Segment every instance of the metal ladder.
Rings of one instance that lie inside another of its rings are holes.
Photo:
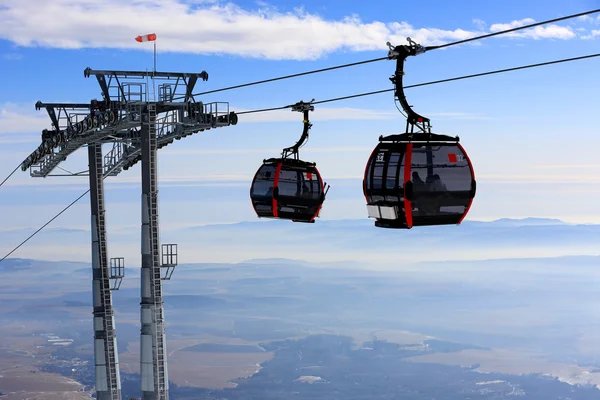
[[[155,359],[156,363],[155,378],[155,388],[158,400],[167,400],[167,386],[165,369],[164,340],[164,322],[162,292],[161,269],[159,249],[158,218],[158,193],[156,185],[157,179],[156,151],[157,147],[156,124],[156,104],[148,104],[148,121],[150,133],[150,149],[152,155],[150,159],[151,172],[150,179],[151,183],[149,205],[151,212],[150,225],[152,241],[152,256],[153,262],[151,276],[152,282],[151,284],[152,292],[155,333]]]
[[[105,219],[104,210],[98,216],[97,226],[99,239],[99,250],[101,277],[101,301],[104,312],[103,318],[103,322],[105,334],[104,340],[105,354],[108,382],[112,400],[121,400],[119,395],[114,340],[114,329],[112,317],[113,313],[111,301],[112,296],[111,292],[109,276],[106,243],[104,235],[105,231]],[[101,172],[97,174],[97,187],[101,187],[103,178],[103,163],[102,154],[99,150],[96,154],[96,171]],[[104,204],[104,194],[102,189],[98,194],[98,204]]]

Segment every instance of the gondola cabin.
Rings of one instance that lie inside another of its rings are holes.
[[[380,142],[376,147],[367,162],[363,183],[363,189],[367,204],[368,216],[376,219],[375,223],[376,227],[407,229],[418,226],[460,224],[467,214],[475,196],[476,184],[473,167],[465,150],[459,143],[459,139],[444,135],[424,133],[406,133],[379,138]]]
[[[312,223],[319,214],[325,197],[324,188],[324,183],[315,164],[296,159],[282,158],[273,158],[264,161],[262,165],[255,174],[250,191],[250,195],[253,207],[258,217],[285,219],[297,222],[305,222]]]

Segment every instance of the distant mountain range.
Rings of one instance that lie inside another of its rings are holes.
[[[314,224],[302,224],[278,220],[261,220],[228,224],[198,226],[162,232],[161,243],[179,243],[180,261],[185,262],[239,262],[244,260],[281,258],[314,262],[353,262],[384,269],[409,262],[524,257],[553,257],[571,255],[599,255],[597,244],[600,240],[600,225],[570,224],[556,219],[527,218],[523,219],[502,219],[490,222],[466,221],[460,226],[444,226],[420,227],[409,230],[398,230],[375,228],[371,219],[343,220],[319,220]],[[17,257],[56,260],[88,261],[90,257],[90,232],[85,230],[67,229],[57,227],[42,231],[13,255]],[[108,230],[108,248],[110,257],[124,256],[128,265],[139,265],[139,231]],[[27,230],[0,231],[0,251],[7,252],[30,234]]]

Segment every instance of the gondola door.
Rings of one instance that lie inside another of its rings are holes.
[[[410,181],[410,163],[407,170],[404,164],[410,157],[409,150],[411,145],[404,143],[380,143],[373,152],[365,170],[365,174],[363,182],[363,190],[367,203],[369,217],[376,219],[375,225],[380,227],[397,228],[407,228],[410,223],[410,202],[405,196],[405,191],[411,189],[409,184],[407,188],[406,182]]]

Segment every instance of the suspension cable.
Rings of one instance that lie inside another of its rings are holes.
[[[597,9],[589,11],[570,15],[553,19],[522,26],[488,34],[476,37],[466,39],[458,41],[437,46],[432,46],[428,51],[447,47],[460,44],[466,43],[472,41],[479,40],[491,37],[516,31],[530,28],[542,25],[547,24],[578,17],[600,12],[600,9]]]
[[[405,86],[404,89],[412,88],[448,82],[473,78],[483,76],[496,74],[531,68],[579,60],[592,58],[600,56],[600,53],[551,61],[508,68],[480,73],[473,74],[427,82]],[[362,93],[346,96],[323,100],[313,102],[312,104],[320,104],[366,96],[395,91],[392,87],[391,89],[387,89]],[[285,106],[261,109],[240,112],[236,112],[237,115],[265,112],[284,109],[291,107],[290,105]]]
[[[314,70],[293,74],[284,76],[257,81],[244,84],[236,85],[219,89],[212,90],[198,93],[194,94],[194,96],[198,96],[208,94],[234,89],[255,85],[265,83],[296,77],[339,69],[378,61],[388,60],[388,57],[382,57],[378,58],[367,60],[340,65]]]
[[[486,72],[456,77],[433,81],[406,86],[405,88],[412,88],[454,81],[495,74],[555,64],[591,58],[599,57],[600,53],[540,63],[521,66]],[[2,258],[0,262],[4,260],[43,229],[87,194],[91,191],[89,189],[81,195],[52,218]],[[374,91],[312,102],[312,104],[320,104],[344,100],[359,97],[390,92],[395,89],[386,89],[384,90]],[[290,108],[291,104],[286,106],[276,107],[247,111],[240,112],[235,114],[245,114],[265,112]]]
[[[373,59],[319,69],[273,78],[216,89],[193,94],[192,96],[199,96],[234,89],[256,85],[286,79],[338,69],[384,60],[389,60],[388,56]],[[496,32],[445,44],[437,46],[432,46],[428,47],[428,51],[452,46],[483,39],[499,35],[526,29],[546,24],[565,20],[600,12],[600,8],[588,11],[579,13],[557,18],[534,23]],[[181,99],[186,97],[182,96],[173,98],[172,101]]]
[[[81,195],[62,210],[43,225],[26,239],[17,246],[2,258],[0,259],[0,263],[8,257],[43,229],[71,207],[88,193],[91,191],[89,189]]]
[[[0,188],[16,171],[20,168],[21,164],[19,164],[0,184]]]

